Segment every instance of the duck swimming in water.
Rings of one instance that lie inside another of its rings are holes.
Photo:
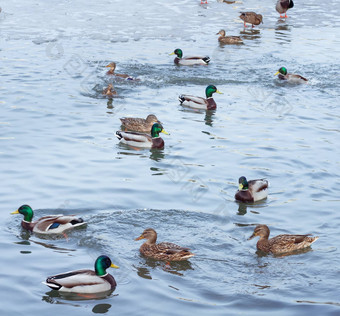
[[[280,254],[294,251],[303,249],[308,247],[320,237],[310,237],[309,238],[310,234],[300,235],[293,235],[285,234],[279,235],[270,239],[269,240],[270,231],[267,225],[257,225],[255,228],[253,234],[247,239],[249,240],[257,236],[261,237],[257,243],[257,249],[267,253]]]
[[[158,260],[175,261],[180,261],[187,260],[195,255],[189,251],[190,249],[179,246],[173,243],[163,242],[156,244],[157,234],[155,230],[150,228],[144,230],[142,234],[138,238],[134,239],[137,240],[146,239],[147,240],[140,248],[140,253],[145,256]]]
[[[50,215],[42,217],[36,221],[32,223],[33,216],[33,212],[32,208],[28,205],[23,205],[18,209],[10,214],[23,214],[24,218],[21,223],[21,226],[25,229],[31,231],[35,233],[44,234],[61,234],[70,229],[81,226],[86,225],[83,219],[72,215]]]
[[[206,65],[210,62],[210,58],[207,56],[204,57],[200,56],[193,56],[183,57],[183,53],[181,49],[175,49],[173,53],[169,54],[171,55],[175,55],[174,54],[178,57],[175,57],[174,62],[177,65],[191,66],[194,65]]]

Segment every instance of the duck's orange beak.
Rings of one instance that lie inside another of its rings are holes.
[[[120,269],[118,268],[120,267],[116,265],[112,263],[110,266],[112,268]]]
[[[247,240],[250,240],[254,238],[255,237],[256,237],[255,231]]]
[[[137,238],[134,240],[136,241],[146,238],[142,235]]]

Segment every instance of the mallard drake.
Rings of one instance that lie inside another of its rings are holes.
[[[146,119],[140,118],[130,118],[128,117],[124,118],[120,118],[122,124],[126,129],[138,132],[142,132],[147,133],[152,129],[152,125],[155,123],[160,123],[156,116],[152,114],[149,114]]]
[[[268,181],[265,179],[260,179],[247,181],[246,177],[243,176],[239,178],[239,188],[235,195],[235,199],[242,202],[250,202],[250,203],[258,201],[267,198],[268,194]]]
[[[109,257],[105,255],[100,255],[96,260],[94,266],[95,270],[86,269],[73,271],[55,275],[48,277],[44,283],[45,284],[52,289],[62,292],[85,294],[91,294],[104,292],[114,290],[117,284],[113,276],[106,272],[106,269],[110,267],[115,268],[119,268],[118,266],[114,265]]]
[[[287,14],[286,14],[287,10],[294,7],[294,3],[293,0],[278,0],[276,4],[276,10],[280,15],[281,18],[288,18]],[[285,15],[283,16],[282,17],[283,12]]]
[[[104,90],[103,88],[102,94],[110,98],[111,97],[113,97],[117,95],[117,93],[114,89],[113,85],[111,84],[109,84]]]
[[[79,218],[73,215],[53,215],[45,216],[41,218],[34,222],[32,222],[33,212],[32,208],[28,205],[23,205],[18,209],[10,214],[20,214],[24,215],[24,219],[22,220],[21,224],[23,228],[36,233],[43,234],[60,234],[64,232],[69,229],[81,226],[86,224],[82,218]]]
[[[278,75],[278,78],[281,80],[285,80],[290,83],[296,84],[303,83],[307,83],[308,81],[309,80],[297,74],[293,74],[287,73],[287,69],[285,67],[281,67],[274,75]]]
[[[109,75],[113,75],[119,78],[125,79],[128,80],[136,80],[135,78],[126,74],[121,74],[115,73],[116,65],[116,63],[114,62],[109,63],[107,66],[104,67],[108,67],[110,68],[107,72],[106,74]]]
[[[151,136],[147,134],[143,133],[133,132],[129,132],[117,131],[116,133],[116,137],[123,143],[130,145],[130,146],[148,148],[156,148],[160,149],[164,148],[164,140],[159,136],[159,132],[160,133],[168,134],[163,128],[161,124],[157,123],[154,123],[151,129]]]
[[[208,85],[205,91],[206,95],[206,98],[189,95],[180,95],[179,98],[180,103],[183,105],[199,109],[212,110],[216,109],[216,104],[211,94],[215,93],[224,94],[218,90],[217,89],[214,85]]]
[[[172,55],[176,54],[178,56],[174,58],[174,63],[178,65],[184,65],[188,66],[195,65],[206,65],[210,62],[210,58],[208,56],[202,57],[197,56],[183,57],[183,53],[181,49],[175,49],[173,53],[169,54]]]
[[[180,261],[187,260],[195,255],[189,251],[190,249],[179,246],[173,243],[164,242],[156,244],[157,234],[155,230],[150,228],[144,230],[142,234],[134,240],[148,239],[140,248],[140,253],[145,256],[158,260],[175,261]]]
[[[320,237],[307,237],[312,235],[311,234],[299,235],[293,235],[285,234],[279,235],[268,240],[270,233],[268,226],[264,225],[257,225],[255,228],[253,234],[247,239],[249,240],[257,236],[261,237],[257,243],[257,249],[268,253],[279,254],[290,252],[306,248],[308,247]]]
[[[241,37],[237,36],[225,36],[226,32],[223,29],[216,33],[216,35],[220,35],[220,38],[219,36],[218,41],[222,44],[243,44]]]
[[[244,21],[244,26],[246,29],[246,23],[252,24],[252,27],[254,27],[254,25],[259,25],[260,23],[264,23],[262,22],[263,18],[261,14],[258,14],[254,12],[239,12],[242,14],[238,17],[240,17],[240,19]]]

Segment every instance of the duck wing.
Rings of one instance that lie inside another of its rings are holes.
[[[143,133],[133,132],[129,132],[117,131],[116,134],[117,138],[120,140],[124,139],[126,141],[140,142],[141,143],[148,142],[152,142],[152,139],[150,135]]]
[[[188,248],[182,247],[173,243],[165,242],[163,242],[156,245],[158,250],[163,252],[167,254],[173,254],[183,252],[189,252],[190,249]]]
[[[268,181],[265,179],[255,179],[257,180],[252,180],[248,181],[248,186],[250,191],[253,192],[259,192],[268,188]]]
[[[288,81],[294,83],[299,83],[303,82],[307,83],[308,81],[309,80],[304,77],[300,75],[296,74],[287,74],[286,76]]]
[[[61,215],[54,215],[46,216],[41,218],[36,222],[34,224],[33,232],[44,233],[61,233],[67,229],[78,226],[86,224],[83,220],[82,218],[77,218],[76,216],[72,215],[63,215],[59,214]]]
[[[62,287],[66,290],[70,290],[75,287],[88,286],[92,286],[100,284],[106,284],[105,280],[100,277],[98,277],[94,271],[86,269],[82,270],[72,271],[48,277],[46,280],[45,284],[51,288],[57,290],[61,289]]]
[[[122,125],[131,130],[140,131],[146,131],[146,129],[148,126],[148,125],[145,119],[141,118],[120,118]],[[150,129],[151,131],[151,128]]]

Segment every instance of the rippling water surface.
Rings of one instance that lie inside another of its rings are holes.
[[[1,315],[41,315],[56,314],[83,315],[96,313],[140,315],[151,315],[302,314],[339,314],[339,241],[339,116],[339,9],[337,1],[297,0],[286,21],[279,19],[274,1],[239,1],[230,5],[213,1],[201,6],[198,1],[168,1],[102,0],[93,2],[64,0],[55,2],[14,0],[2,2],[0,15],[1,107],[0,127],[1,202]],[[41,283],[48,275],[92,266],[97,256],[106,252],[121,269],[111,271],[119,285],[112,294],[100,299],[68,298],[50,290]],[[88,222],[87,228],[69,233],[69,238],[42,238],[21,230],[19,217],[8,215],[22,204],[31,204],[37,217],[54,213],[79,214]],[[114,132],[120,129],[119,118],[123,116],[145,117],[150,113],[156,114],[170,135],[163,135],[165,150],[137,150],[118,143]],[[269,224],[273,236],[282,233],[311,233],[320,237],[313,247],[302,253],[282,257],[262,256],[256,252],[256,241],[247,241],[257,223]],[[169,265],[141,257],[138,250],[141,243],[133,240],[147,227],[156,228],[160,241],[171,241],[191,248],[196,255],[189,261]],[[266,177],[270,182],[270,195],[266,201],[247,205],[235,203],[234,198],[238,178],[241,174],[251,178]],[[182,108],[176,99],[180,93],[203,95],[207,84],[215,84],[224,95],[214,95],[218,109],[210,113]],[[140,81],[114,81],[119,97],[111,101],[101,97],[101,90],[112,80],[105,75],[105,65],[111,61],[117,61],[117,71],[139,77]],[[210,55],[211,63],[206,67],[177,67],[169,54],[176,48],[181,48],[185,55]],[[310,79],[309,84],[297,86],[279,83],[273,75],[281,65]],[[238,16],[241,10],[252,10],[264,15],[263,23],[253,31],[244,28]],[[244,45],[219,47],[216,34],[222,27],[228,34],[243,36]]]

